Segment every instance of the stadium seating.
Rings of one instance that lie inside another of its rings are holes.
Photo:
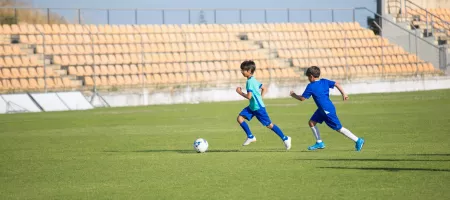
[[[409,21],[418,28],[429,33],[432,32],[433,36],[440,40],[450,40],[450,8],[426,8],[428,9],[414,7],[407,10],[407,15],[405,19]],[[404,16],[400,15],[396,17],[401,20]]]
[[[430,64],[422,61],[414,55],[409,54],[399,47],[391,44],[386,39],[375,35],[370,30],[363,28],[357,23],[292,23],[270,24],[233,24],[133,25],[107,25],[51,24],[16,24],[0,26],[0,90],[42,90],[46,84],[48,89],[63,90],[90,88],[95,84],[101,88],[149,85],[181,85],[187,82],[216,84],[232,82],[242,78],[239,67],[241,60],[254,59],[258,66],[257,76],[262,79],[284,80],[302,77],[304,68],[313,65],[322,66],[324,75],[332,78],[353,77],[372,77],[382,75],[400,76],[421,73],[434,73],[436,69]]]

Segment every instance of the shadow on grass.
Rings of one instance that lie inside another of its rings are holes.
[[[385,161],[389,162],[393,161],[397,162],[398,161],[413,161],[430,162],[449,162],[450,160],[446,159],[447,160],[437,160],[415,159],[377,159],[373,158],[367,159],[311,159],[305,158],[307,159],[296,159],[298,160],[319,161],[377,161],[375,162],[381,161]]]
[[[372,167],[330,167],[319,167],[317,168],[328,169],[332,169],[351,170],[366,170],[385,171],[393,172],[406,171],[423,171],[442,172],[450,172],[450,169],[440,169],[422,168],[398,168],[380,167],[376,167],[378,168]]]
[[[408,154],[408,156],[450,156],[450,154]]]
[[[221,150],[219,149],[217,150],[209,150],[205,153],[240,153],[261,152],[287,152],[286,150],[280,149],[250,149],[246,150],[242,149],[243,150],[237,149],[225,149]],[[108,150],[103,152],[113,153],[120,152],[127,152],[148,153],[156,153],[171,152],[187,154],[194,154],[198,153],[193,150],[181,149],[172,150],[162,149],[149,149],[147,150],[126,151],[124,151]],[[310,151],[288,151],[291,152],[312,152]]]

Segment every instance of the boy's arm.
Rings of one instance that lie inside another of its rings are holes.
[[[302,96],[297,95],[295,92],[291,91],[290,92],[291,97],[292,97],[298,100],[302,101],[306,100],[306,98]]]
[[[262,86],[260,89],[261,89],[261,96],[264,97],[264,96],[267,92],[267,87],[263,85]]]
[[[252,97],[252,92],[247,92],[247,94],[246,94],[242,92],[242,88],[241,87],[237,87],[236,90],[237,93],[243,97],[247,99],[251,99]]]
[[[338,89],[342,96],[344,101],[348,100],[349,98],[348,96],[344,91],[342,87],[339,83],[336,82],[335,85],[336,88]]]

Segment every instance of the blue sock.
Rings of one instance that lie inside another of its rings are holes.
[[[252,138],[255,136],[253,136],[247,123],[245,121],[240,124],[240,125],[245,132],[248,138]]]
[[[284,141],[288,139],[283,133],[279,127],[274,124],[272,130],[273,131]]]

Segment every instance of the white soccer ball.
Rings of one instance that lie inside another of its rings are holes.
[[[207,141],[205,139],[201,138],[200,138],[196,140],[195,139],[193,146],[195,150],[199,153],[203,153],[207,151],[208,147],[209,146]]]

